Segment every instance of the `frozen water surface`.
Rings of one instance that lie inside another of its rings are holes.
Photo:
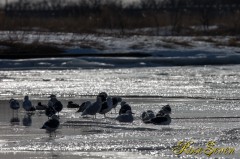
[[[233,66],[217,66],[195,67],[158,67],[134,68],[112,69],[89,69],[67,70],[31,70],[13,71],[15,70],[0,71],[0,96],[20,96],[23,94],[27,94],[37,96],[45,96],[51,93],[54,93],[64,97],[75,96],[89,96],[98,94],[101,91],[107,91],[110,95],[133,96],[161,96],[166,97],[216,99],[238,99],[239,97],[239,65]]]
[[[190,155],[182,154],[178,156],[173,154],[172,147],[176,145],[178,141],[194,141],[194,147],[205,147],[206,143],[211,140],[216,141],[216,147],[234,147],[236,152],[232,155],[214,155],[209,158],[239,158],[240,126],[239,103],[240,91],[240,65],[230,65],[228,66],[206,66],[164,67],[154,67],[103,69],[39,70],[10,70],[0,71],[0,104],[1,108],[0,115],[0,158],[48,159],[49,158],[64,159],[87,158],[124,158],[128,159],[133,158],[154,158],[152,159],[185,158],[191,159],[200,158],[207,158],[205,154],[199,155]],[[60,115],[61,126],[56,133],[56,137],[51,137],[43,130],[39,129],[47,119],[45,115],[38,112],[31,116],[31,122],[30,126],[24,126],[22,121],[25,115],[23,109],[20,109],[18,115],[19,123],[9,123],[12,117],[12,110],[10,110],[8,100],[13,97],[22,101],[24,94],[29,95],[34,105],[39,101],[45,104],[47,103],[47,96],[50,94],[57,94],[59,98],[65,106]],[[110,95],[115,95],[120,96],[132,106],[135,119],[133,123],[129,124],[121,124],[113,119],[118,115],[114,113],[107,114],[106,118],[99,114],[97,115],[97,119],[87,118],[82,118],[79,113],[75,113],[77,109],[70,109],[66,107],[68,101],[71,100],[80,104],[84,101],[89,100],[94,101],[97,94],[105,90]],[[174,113],[170,114],[173,119],[170,125],[160,125],[144,124],[140,119],[141,113],[145,110],[151,109],[157,112],[164,104],[170,104]]]

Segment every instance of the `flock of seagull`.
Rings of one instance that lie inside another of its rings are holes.
[[[108,96],[106,92],[102,92],[97,95],[95,102],[86,101],[79,105],[70,101],[68,103],[67,108],[75,108],[79,109],[75,112],[77,113],[81,112],[81,116],[85,116],[92,115],[95,120],[97,113],[102,114],[106,117],[106,114],[114,109],[116,114],[116,108],[119,104],[121,107],[119,110],[118,115],[115,119],[120,122],[127,122],[131,123],[134,119],[132,109],[130,105],[124,101],[123,102],[121,97],[114,97]],[[40,101],[36,107],[32,105],[31,101],[29,100],[29,96],[25,96],[22,106],[25,111],[29,113],[38,110],[44,111],[48,119],[43,125],[40,129],[44,129],[51,134],[53,132],[58,128],[60,124],[59,119],[59,112],[61,112],[63,108],[62,103],[55,97],[57,96],[53,94],[49,96],[50,100],[49,100],[47,105],[43,105]],[[151,110],[144,111],[140,116],[142,121],[147,124],[151,123],[161,125],[167,125],[171,123],[171,116],[170,118],[171,111],[171,107],[168,105],[166,105],[161,108],[159,112],[155,115],[153,111]],[[18,101],[14,99],[10,99],[9,104],[10,102],[10,108],[13,109],[13,112],[18,110],[21,107]]]

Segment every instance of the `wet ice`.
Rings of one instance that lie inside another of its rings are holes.
[[[201,146],[210,140],[216,141],[218,146],[232,146],[236,148],[236,154],[228,158],[239,157],[239,117],[239,97],[240,93],[239,84],[239,65],[234,66],[178,67],[128,68],[116,69],[86,69],[64,70],[35,70],[27,71],[23,70],[7,71],[0,71],[0,96],[1,100],[0,125],[0,149],[2,154],[11,158],[15,152],[21,159],[21,156],[30,156],[50,158],[55,155],[58,158],[76,158],[80,157],[104,158],[103,155],[107,158],[179,158],[172,153],[171,147],[181,140],[194,140],[197,146]],[[11,113],[8,100],[13,97],[21,100],[26,93],[30,96],[34,105],[40,101],[44,104],[48,103],[46,97],[50,94],[57,94],[64,105],[64,109],[60,114],[60,128],[58,129],[56,138],[50,138],[43,130],[39,129],[46,120],[46,116],[37,113],[31,117],[32,121],[31,126],[24,126],[22,122],[25,112],[21,109],[18,116],[20,120],[19,125],[10,125]],[[131,105],[135,114],[133,123],[122,124],[114,120],[116,114],[109,113],[105,119],[102,115],[98,114],[96,120],[89,118],[82,118],[76,110],[67,108],[68,101],[72,101],[79,104],[87,100],[94,101],[97,94],[102,91],[106,91],[109,95],[120,96]],[[140,116],[144,110],[150,109],[157,113],[161,107],[166,104],[170,104],[172,108],[172,123],[168,126],[145,124],[141,121]],[[187,156],[183,154],[182,158],[203,158],[206,156]]]

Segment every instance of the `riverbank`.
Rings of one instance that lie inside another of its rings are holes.
[[[18,67],[26,67],[25,62],[32,59],[32,63],[29,67],[40,67],[44,66],[33,62],[38,59],[49,62],[51,66],[56,66],[53,62],[53,58],[57,58],[57,61],[64,61],[58,65],[60,67],[65,67],[66,62],[69,67],[80,67],[88,63],[104,67],[127,67],[158,66],[167,66],[171,65],[175,66],[196,65],[215,65],[236,64],[240,64],[240,39],[236,36],[204,36],[200,37],[190,36],[130,36],[118,37],[105,35],[87,34],[65,33],[41,32],[7,31],[0,31],[0,59],[6,64],[1,64],[1,67],[14,67],[16,62]],[[20,61],[17,59],[28,59],[25,61]],[[43,64],[44,62],[38,62]]]

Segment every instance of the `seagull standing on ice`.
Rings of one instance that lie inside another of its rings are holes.
[[[112,108],[114,108],[116,114],[116,108],[118,104],[118,103],[122,102],[122,98],[120,97],[112,97],[112,102],[113,104]]]
[[[10,108],[14,111],[12,111],[13,119],[15,115],[14,114],[16,113],[14,113],[16,109],[17,115],[18,117],[18,110],[20,107],[20,105],[18,101],[14,99],[10,99],[9,104],[10,104]]]
[[[51,106],[48,106],[45,110],[45,115],[49,118],[57,113],[57,111],[52,107],[54,106],[49,105]]]
[[[107,116],[105,114],[109,112],[110,111],[111,111],[113,104],[112,102],[112,98],[111,97],[107,97],[106,101],[102,103],[102,106],[99,112],[100,114],[104,114],[104,118],[105,117]]]
[[[52,107],[55,111],[59,113],[63,108],[63,107],[62,103],[58,100],[57,101],[56,95],[50,95],[49,97],[50,99],[48,103],[48,107]]]
[[[10,102],[10,108],[14,110],[18,110],[20,107],[20,105],[18,101],[14,99],[10,99],[9,104]]]
[[[25,96],[24,98],[23,105],[24,110],[29,112],[30,111],[35,111],[36,109],[32,104],[30,100],[29,101],[29,96]]]
[[[96,119],[96,112],[97,114],[100,110],[102,105],[102,101],[101,97],[97,97],[97,101],[90,105],[82,112],[81,116],[88,115],[94,115]]]
[[[50,119],[46,122],[44,124],[41,128],[42,129],[46,129],[47,132],[50,133],[50,138],[52,134],[52,132],[55,132],[58,128],[60,124],[59,119],[56,115],[54,115],[50,118],[52,119]]]

